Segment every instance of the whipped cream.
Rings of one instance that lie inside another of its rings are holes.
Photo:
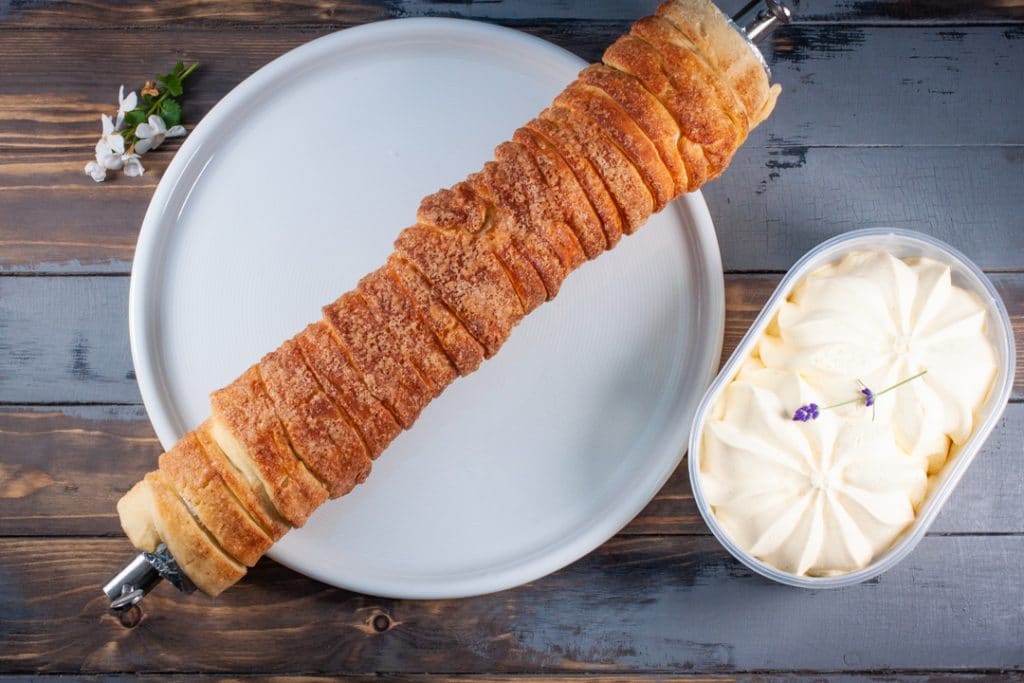
[[[986,335],[986,309],[974,295],[952,284],[949,266],[926,258],[902,260],[885,251],[855,252],[811,274],[798,283],[735,378],[721,393],[704,424],[700,465],[701,486],[717,520],[737,545],[774,567],[800,575],[834,575],[862,568],[884,551],[912,524],[928,490],[929,476],[941,469],[954,445],[965,443],[974,429],[975,412],[984,401],[997,373],[996,354]],[[877,397],[873,406],[866,407],[861,390],[869,386],[876,394],[923,371],[919,377]],[[813,403],[820,407],[817,419],[794,421],[795,410]],[[853,399],[847,406],[826,408]]]
[[[816,421],[793,422],[791,407],[818,401],[819,395],[793,372],[761,368],[754,361],[726,388],[705,430],[701,460],[702,482],[706,497],[722,527],[739,546],[771,565],[794,574],[827,575],[847,572],[865,566],[912,523],[927,486],[925,459],[906,454],[897,446],[890,430],[877,428],[871,421],[847,420],[826,411]]]
[[[945,464],[951,444],[963,444],[973,431],[975,410],[984,402],[998,369],[995,351],[986,336],[986,309],[974,295],[952,284],[949,266],[930,259],[901,260],[884,251],[854,252],[838,262],[814,272],[799,283],[758,345],[759,356],[767,367],[795,370],[819,391],[826,406],[856,397],[863,385],[878,391],[926,370],[926,375],[880,398],[871,411],[855,404],[840,409],[845,416],[867,419],[885,418],[892,426],[897,443],[906,452],[927,457],[932,474]]]

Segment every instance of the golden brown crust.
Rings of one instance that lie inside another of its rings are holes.
[[[527,123],[525,127],[538,138],[550,143],[572,170],[581,186],[584,190],[601,222],[605,237],[606,249],[610,249],[617,245],[623,234],[623,215],[597,170],[588,158],[583,147],[572,130],[543,118],[536,118]]]
[[[159,470],[190,509],[198,521],[216,541],[227,554],[238,562],[250,567],[269,549],[273,541],[246,511],[215,469],[211,466],[195,433],[189,432],[177,444],[159,457]]]
[[[562,209],[551,195],[545,176],[526,147],[514,140],[499,145],[495,151],[496,162],[508,168],[514,200],[522,206],[516,213],[526,218],[528,229],[546,241],[557,257],[561,266],[562,278],[587,260],[586,254],[575,234],[566,222]]]
[[[533,262],[527,258],[525,245],[508,228],[508,212],[495,206],[495,198],[472,177],[448,189],[441,190],[423,200],[418,216],[422,219],[420,225],[447,230],[461,229],[471,234],[479,243],[480,248],[490,250],[506,273],[518,296],[524,311],[529,313],[548,299],[548,290]]]
[[[223,590],[240,580],[246,574],[246,568],[228,556],[196,521],[185,504],[158,470],[147,474],[144,480],[148,486],[151,499],[153,524],[160,539],[165,544],[178,565],[199,589],[211,596],[219,595]]]
[[[253,482],[261,483],[279,515],[295,527],[302,526],[314,510],[328,498],[327,491],[294,454],[286,433],[263,386],[257,366],[252,366],[239,378],[226,388],[213,392],[210,398],[212,409],[211,435],[233,464]]]
[[[321,321],[310,325],[302,332],[294,337],[308,366],[316,376],[322,389],[360,433],[371,458],[376,458],[400,432],[401,428],[394,416],[368,389],[359,373],[353,368],[325,322]]]
[[[654,201],[654,210],[659,211],[670,201],[675,198],[675,188],[673,180],[653,143],[631,117],[613,100],[602,91],[577,80],[566,88],[555,100],[555,104],[568,107],[591,119],[616,145],[622,153],[636,169],[643,180]]]
[[[436,398],[458,375],[454,366],[430,331],[422,322],[400,288],[397,282],[388,275],[387,266],[383,266],[360,280],[357,288],[375,315],[379,324],[389,328],[393,338],[397,340],[404,355],[417,369],[432,389],[431,396]]]
[[[550,244],[531,228],[531,213],[525,193],[518,187],[519,183],[514,172],[507,164],[495,160],[486,163],[481,172],[470,175],[467,181],[474,191],[486,199],[494,209],[494,213],[488,237],[497,240],[507,235],[509,240],[534,268],[544,287],[544,294],[541,302],[551,299],[556,295],[566,274],[558,256]],[[528,306],[526,312],[530,312],[534,307]]]
[[[658,21],[645,19],[634,24],[634,32],[617,40],[605,53],[604,61],[607,65],[635,76],[671,113],[681,132],[679,148],[689,179],[688,190],[693,190],[723,171],[740,141],[741,132],[736,123],[724,109],[721,101],[714,93],[714,76],[707,65],[695,53],[664,42],[654,45],[642,36],[657,33]],[[646,29],[652,23],[656,28]]]
[[[733,91],[721,80],[712,67],[700,54],[696,53],[670,24],[659,17],[649,17],[635,23],[632,34],[648,42],[658,55],[678,99],[676,110],[684,112],[688,121],[700,123],[694,130],[704,131],[689,137],[703,146],[714,170],[713,178],[718,176],[728,164],[732,155],[745,138],[748,130],[748,122],[745,110]],[[681,129],[687,133],[681,122]]]
[[[415,308],[419,317],[429,328],[457,368],[460,375],[465,376],[475,371],[484,360],[484,349],[468,331],[465,326],[444,302],[425,279],[412,265],[396,254],[389,256],[387,267],[389,274],[401,287],[405,295]]]
[[[306,466],[326,487],[331,498],[336,498],[349,492],[369,475],[372,464],[362,439],[353,426],[324,392],[312,371],[308,368],[296,341],[292,339],[262,359],[259,366],[262,379],[296,454]]]
[[[715,67],[717,72],[743,102],[748,121],[748,130],[760,123],[770,114],[780,90],[779,86],[771,86],[763,65],[746,40],[737,33],[728,20],[715,5],[707,0],[669,0],[657,8],[656,15],[668,21],[689,39],[700,53]]]
[[[422,226],[413,226],[402,231],[396,241],[396,251],[416,267],[437,291],[442,300],[464,321],[469,331],[484,348],[487,357],[493,356],[508,337],[512,329],[524,316],[522,305],[506,273],[490,251],[486,250],[467,233],[455,231],[442,231]]]
[[[513,287],[524,313],[528,314],[548,300],[548,290],[534,263],[524,254],[524,248],[507,229],[494,229],[500,220],[494,210],[487,231],[478,237],[480,247],[491,251]],[[507,216],[502,217],[507,223]]]
[[[679,153],[678,145],[680,133],[678,125],[663,104],[648,91],[638,79],[631,75],[611,68],[603,64],[594,64],[582,71],[578,80],[602,91],[616,102],[633,119],[655,146],[662,161],[673,180],[675,197],[687,190],[688,183],[687,172]]]
[[[442,189],[422,199],[417,214],[417,221],[421,225],[450,230],[463,229],[474,235],[487,227],[489,206],[487,201],[474,192],[467,182],[462,181],[450,188]]]
[[[400,344],[388,328],[379,324],[363,298],[356,292],[348,292],[335,301],[323,307],[324,318],[350,363],[361,375],[370,392],[390,409],[404,429],[411,427],[429,400],[431,390],[402,353]]]
[[[573,131],[586,157],[601,177],[623,216],[623,228],[626,234],[632,234],[642,226],[653,212],[654,200],[638,171],[615,144],[604,130],[590,119],[572,109],[562,106],[553,106],[542,113],[541,117]]]
[[[658,51],[670,71],[694,69],[695,75],[703,75],[704,84],[723,112],[733,121],[737,135],[737,146],[742,142],[749,130],[749,117],[743,102],[708,56],[698,51],[691,39],[693,31],[684,32],[663,16],[646,17],[633,25],[632,33],[650,42]],[[679,61],[679,55],[685,53],[697,61],[697,68],[688,61]]]
[[[527,128],[520,128],[515,133],[513,139],[524,147],[530,154],[543,176],[548,189],[549,198],[561,212],[562,219],[566,221],[575,234],[577,240],[587,259],[593,259],[605,250],[607,245],[600,221],[591,203],[572,170],[554,147],[545,139]]]
[[[283,520],[270,501],[262,485],[258,481],[252,484],[227,457],[211,435],[212,423],[209,419],[192,432],[200,444],[208,464],[240,502],[241,506],[270,538],[275,541],[281,538],[291,527]]]

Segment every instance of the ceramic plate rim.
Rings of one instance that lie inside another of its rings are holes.
[[[566,50],[542,39],[505,27],[462,19],[419,17],[382,21],[341,30],[299,46],[263,66],[225,95],[190,133],[161,178],[142,222],[132,267],[129,292],[129,333],[132,358],[142,399],[158,437],[165,448],[177,441],[177,429],[168,413],[169,399],[162,389],[162,372],[150,351],[154,348],[155,331],[149,321],[157,296],[152,280],[160,271],[163,247],[171,230],[164,218],[180,182],[196,183],[203,170],[192,165],[206,144],[216,146],[211,133],[265,86],[351,41],[363,39],[406,39],[418,33],[451,32],[464,35],[477,33],[535,53],[538,59],[554,61],[579,70],[587,63]],[[650,502],[677,468],[685,453],[689,432],[689,421],[679,420],[668,440],[679,445],[675,452],[650,461],[641,485],[616,499],[616,508],[579,532],[489,574],[440,582],[429,578],[418,583],[392,583],[368,577],[338,577],[325,570],[309,566],[272,550],[267,555],[281,564],[324,583],[370,595],[417,599],[459,598],[485,594],[521,585],[552,573],[586,555],[620,531]],[[724,282],[719,248],[710,213],[700,191],[677,200],[677,208],[688,212],[693,224],[694,260],[703,267],[699,280],[706,299],[699,302],[709,345],[704,376],[690,378],[699,382],[702,394],[718,370],[724,332]],[[694,411],[700,396],[693,401]]]

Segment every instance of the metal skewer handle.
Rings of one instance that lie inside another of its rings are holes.
[[[779,26],[790,23],[795,9],[799,4],[799,0],[752,0],[745,7],[732,17],[732,21],[751,42],[757,43]]]
[[[153,553],[145,552],[139,553],[135,558],[104,584],[102,589],[110,601],[110,608],[116,610],[127,610],[137,604],[162,580],[167,580],[182,592],[192,592],[196,588],[179,567],[164,544],[160,544]]]

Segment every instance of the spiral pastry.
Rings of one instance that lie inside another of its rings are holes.
[[[458,377],[467,375],[498,351],[522,317],[557,295],[565,278],[582,264],[613,247],[671,201],[720,175],[751,129],[770,114],[778,93],[749,44],[708,0],[671,0],[635,24],[604,53],[602,63],[589,66],[546,109],[495,148],[494,158],[462,182],[424,198],[413,225],[400,232],[388,261],[323,310],[323,317],[261,359],[232,384],[211,394],[211,417],[159,458],[159,465],[117,503],[122,525],[133,545],[146,551],[164,542],[188,577],[203,591],[214,596],[233,584],[290,528],[302,526],[321,503],[350,491],[370,474],[372,462],[403,429],[410,429],[425,406]]]

